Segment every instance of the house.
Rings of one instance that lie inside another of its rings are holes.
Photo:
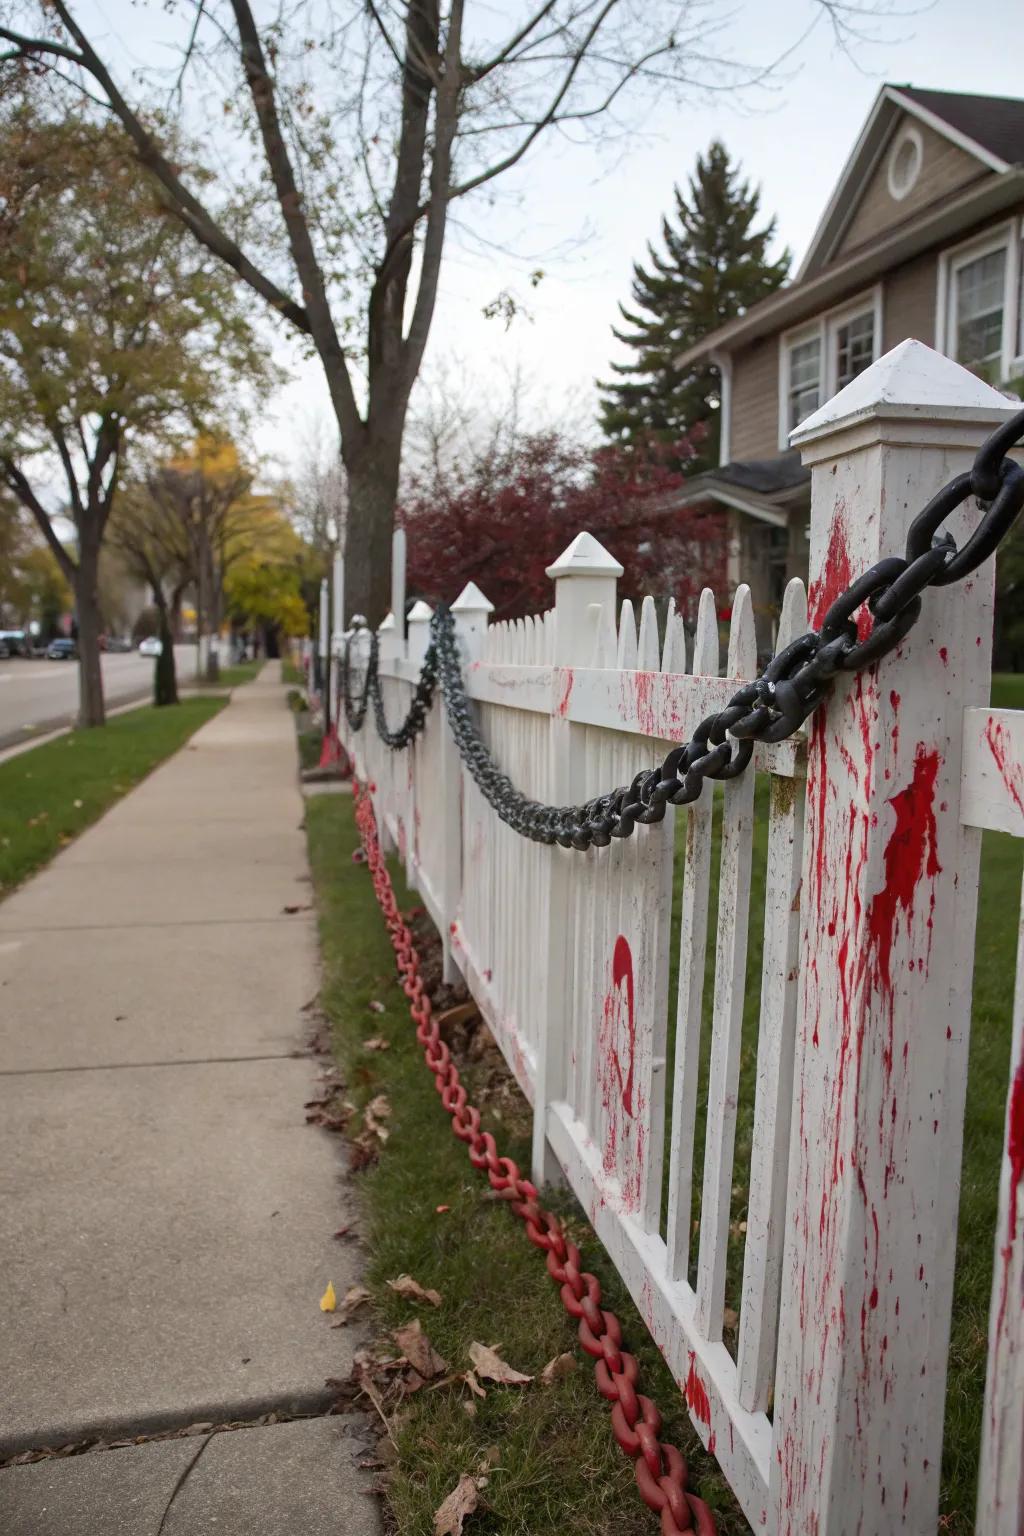
[[[687,502],[725,508],[731,529],[731,577],[750,581],[761,647],[769,649],[786,580],[806,573],[809,477],[787,442],[792,429],[881,355],[907,337],[919,339],[970,367],[998,387],[1024,373],[1024,308],[1022,246],[1024,235],[1024,101],[887,84],[881,90],[792,282],[681,355],[680,365],[709,358],[721,372],[721,464],[688,483]]]

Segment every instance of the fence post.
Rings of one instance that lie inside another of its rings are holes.
[[[589,533],[581,531],[545,574],[555,582],[555,623],[549,739],[549,776],[546,799],[554,805],[578,802],[583,778],[584,727],[574,726],[566,716],[565,702],[570,698],[574,668],[591,664],[594,648],[594,617],[589,611],[593,604],[607,611],[614,630],[618,579],[624,567]],[[555,846],[548,848],[548,880],[546,929],[538,995],[541,1023],[533,1110],[532,1177],[536,1183],[561,1182],[562,1175],[547,1140],[547,1106],[565,1096],[567,1016],[572,1004],[573,957],[568,932],[571,868],[587,855]]]
[[[801,893],[801,971],[772,1468],[773,1530],[803,1536],[936,1530],[967,1062],[980,834],[959,824],[963,708],[989,702],[993,569],[991,561],[963,583],[924,593],[922,617],[897,650],[857,677],[840,678],[809,732],[807,818]],[[887,354],[800,426],[793,438],[812,470],[810,623],[817,629],[834,598],[879,558],[903,553],[909,524],[940,487],[966,467],[986,433],[1010,412],[1005,399],[967,371],[918,342],[908,340]],[[973,501],[947,520],[959,545],[978,518]]]
[[[403,655],[406,636],[405,604],[406,593],[407,536],[404,528],[396,527],[392,534],[391,601],[391,613],[394,619],[395,635],[397,646],[396,655]]]

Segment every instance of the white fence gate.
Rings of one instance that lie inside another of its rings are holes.
[[[685,876],[673,932],[674,818],[586,854],[532,843],[501,823],[462,768],[439,700],[413,749],[391,754],[371,727],[342,734],[394,845],[535,1112],[534,1176],[567,1178],[616,1264],[684,1394],[697,1432],[720,1462],[753,1529],[823,1536],[936,1531],[970,1020],[981,827],[1024,835],[1024,715],[989,709],[993,562],[962,584],[926,593],[922,618],[898,650],[864,673],[838,682],[804,737],[756,750],[751,770],[722,789],[717,911],[711,911],[713,790],[685,812]],[[714,595],[704,592],[692,640],[672,611],[661,636],[652,599],[616,610],[617,562],[584,532],[551,568],[555,606],[537,618],[488,625],[489,602],[471,585],[454,605],[470,694],[492,754],[517,787],[542,802],[577,803],[655,763],[756,671],[753,613],[745,585],[733,597],[723,677]],[[810,625],[862,569],[903,549],[910,520],[1011,411],[1004,397],[921,344],[908,341],[878,362],[793,434],[812,470]],[[1013,1018],[1013,1066],[1000,1200],[977,1530],[1015,1536],[1024,1530],[1024,1199],[1024,939]],[[752,1154],[745,1234],[730,1230],[757,778],[767,780],[767,855]],[[404,716],[427,644],[430,609],[415,605],[405,638],[391,617],[382,628],[380,669],[390,719]],[[691,1228],[698,1069],[709,927],[713,936],[714,990],[699,1236]],[[736,1356],[723,1343],[727,1256],[738,1236],[744,1245]],[[787,588],[779,644],[806,628],[809,603],[799,580]],[[977,514],[965,506],[948,523],[960,544]],[[675,1021],[674,1071],[668,1076],[670,1015]],[[400,552],[395,613],[404,609]]]

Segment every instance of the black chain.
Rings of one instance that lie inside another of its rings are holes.
[[[372,633],[366,674],[360,696],[354,697],[351,682],[350,659],[354,634],[346,638],[342,669],[342,689],[346,718],[351,729],[357,732],[362,728],[369,703],[372,698],[376,728],[381,739],[393,750],[405,749],[422,730],[429,714],[438,673],[436,647],[432,639],[426,653],[410,707],[401,725],[393,730],[388,726],[379,673],[379,641],[376,633]]]
[[[576,806],[556,807],[531,800],[516,789],[494,761],[478,728],[464,682],[454,619],[448,607],[440,606],[432,619],[431,643],[409,715],[399,732],[387,732],[377,677],[376,635],[361,699],[350,705],[347,645],[344,676],[346,716],[353,731],[361,728],[372,689],[379,733],[392,746],[405,746],[422,727],[436,680],[440,678],[448,720],[463,761],[487,801],[511,828],[536,841],[584,850],[630,836],[636,825],[661,822],[668,806],[695,802],[707,781],[735,779],[750,763],[755,741],[780,742],[798,731],[824,698],[832,679],[840,672],[855,672],[873,664],[898,646],[921,615],[923,590],[963,579],[992,554],[1024,506],[1024,469],[1005,456],[1024,436],[1024,411],[1019,412],[989,436],[970,470],[952,479],[914,520],[908,533],[906,556],[885,558],[856,579],[826,612],[820,630],[807,632],[776,655],[757,679],[738,689],[725,709],[701,722],[689,743],[672,748],[659,768],[639,772],[630,783]],[[982,507],[982,519],[961,550],[940,526],[955,509],[974,496]],[[865,603],[873,624],[865,638],[860,640],[855,615]],[[429,673],[424,703],[420,692]]]

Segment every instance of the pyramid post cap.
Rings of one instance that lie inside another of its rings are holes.
[[[394,614],[390,611],[378,627],[378,633],[394,630],[396,626]]]
[[[927,417],[942,419],[954,414],[985,421],[1002,419],[1014,409],[1012,401],[957,362],[916,339],[906,339],[882,356],[797,426],[788,439],[796,447],[814,437],[873,413]]]
[[[423,600],[419,598],[414,604],[407,617],[408,623],[429,621],[433,615],[433,609]]]
[[[487,614],[494,611],[494,606],[482,592],[475,582],[469,581],[464,587],[457,598],[451,606],[451,612],[456,613],[462,612],[483,613]]]
[[[624,568],[589,532],[581,531],[553,564],[546,568],[546,575],[551,579],[562,577],[600,575],[618,578],[623,575]]]

